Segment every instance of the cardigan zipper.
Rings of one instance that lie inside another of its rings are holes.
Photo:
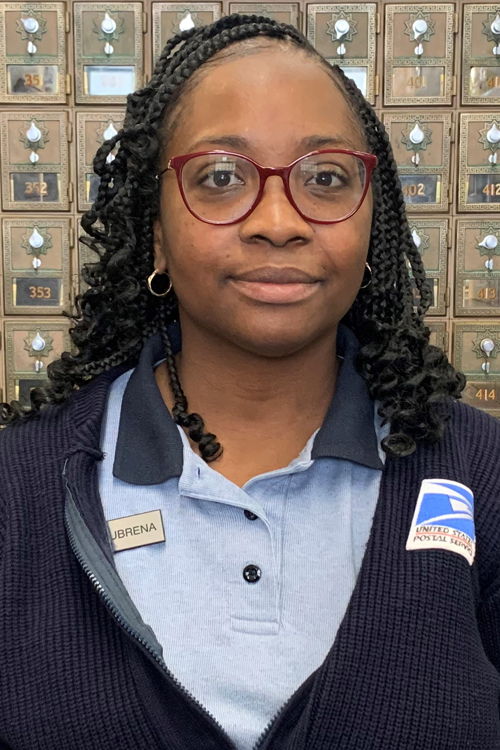
[[[279,716],[280,716],[291,701],[294,693],[282,706],[279,710],[269,722],[257,741],[257,743],[253,746],[252,750],[261,750],[263,746],[265,740],[269,733],[271,729],[274,725]]]
[[[68,523],[66,516],[65,519],[65,525],[68,533],[70,545],[79,563],[108,609],[124,630],[134,637],[153,657],[166,675],[193,704],[220,730],[232,748],[235,748],[234,743],[223,727],[211,713],[184,687],[168,668],[162,658],[139,633],[137,633],[121,615],[114,604],[113,600],[108,595],[105,588],[97,578],[81,554],[77,544],[72,530]],[[69,486],[66,487],[71,496]]]
[[[222,725],[180,682],[168,668],[163,659],[157,652],[126,620],[120,613],[113,600],[86,561],[80,550],[65,512],[64,521],[71,548],[80,565],[110,612],[124,630],[128,633],[146,649],[167,676],[195,707],[218,728],[232,748],[235,748],[235,744]],[[294,697],[295,692],[281,707],[268,723],[251,750],[262,750],[265,741],[276,721]],[[75,508],[77,508],[67,479],[65,476],[66,489]]]

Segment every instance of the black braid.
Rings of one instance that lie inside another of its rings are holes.
[[[176,423],[188,429],[188,434],[193,441],[198,443],[201,454],[207,462],[217,459],[222,453],[222,447],[213,433],[205,432],[204,419],[197,413],[188,414],[188,403],[180,383],[167,329],[168,325],[163,309],[160,309],[160,329],[166,355],[166,360],[171,390],[174,396],[175,404],[172,411],[172,415]]]
[[[422,320],[432,302],[432,291],[410,233],[400,181],[387,132],[359,90],[338,66],[331,67],[296,28],[259,15],[244,16],[232,14],[212,24],[178,34],[167,43],[146,86],[128,96],[124,125],[119,133],[100,147],[94,159],[94,171],[101,177],[96,199],[91,209],[82,217],[82,227],[87,234],[79,240],[95,253],[96,261],[83,266],[82,276],[89,289],[76,297],[74,314],[63,313],[75,323],[70,329],[74,353],[67,352],[46,367],[51,386],[31,390],[31,407],[24,408],[17,402],[1,404],[0,425],[38,416],[46,404],[62,404],[73,391],[113,367],[128,361],[133,367],[147,338],[160,331],[164,345],[170,384],[175,401],[173,417],[199,445],[203,460],[212,461],[223,451],[214,434],[206,432],[202,417],[190,412],[177,373],[166,327],[178,318],[178,305],[174,290],[165,298],[156,298],[147,291],[146,280],[154,268],[153,223],[159,212],[159,187],[155,174],[181,99],[196,85],[196,71],[208,63],[219,64],[225,53],[214,56],[235,43],[261,36],[295,46],[322,64],[345,99],[371,153],[377,155],[379,162],[373,174],[374,209],[368,260],[372,269],[372,283],[360,292],[344,320],[360,339],[359,368],[368,384],[372,397],[380,402],[379,414],[391,423],[391,434],[383,446],[390,455],[403,456],[415,449],[415,441],[435,441],[443,434],[449,411],[444,407],[451,398],[459,398],[465,384],[464,376],[453,369],[442,350],[429,345],[429,331]],[[420,301],[415,311],[407,262],[409,261]],[[114,148],[118,150],[111,164],[105,159]]]
[[[465,384],[465,377],[454,370],[443,351],[429,344],[429,333],[423,319],[432,302],[432,287],[426,276],[421,256],[412,239],[396,164],[388,135],[371,107],[354,83],[346,77],[340,67],[332,70],[341,81],[350,103],[362,123],[368,150],[378,156],[379,162],[374,174],[373,184],[374,202],[372,232],[368,260],[373,270],[373,283],[360,293],[344,320],[356,333],[362,345],[359,357],[359,366],[367,381],[372,397],[381,401],[380,415],[392,424],[391,435],[383,441],[383,447],[390,454],[405,455],[415,449],[415,440],[437,440],[443,433],[450,412],[445,407],[450,397],[459,398]],[[417,310],[413,308],[411,283],[405,259],[409,260],[419,295]]]

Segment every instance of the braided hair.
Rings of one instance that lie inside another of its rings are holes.
[[[455,371],[442,350],[431,345],[423,317],[432,303],[432,291],[410,232],[398,173],[388,135],[369,103],[339,66],[330,66],[295,27],[261,16],[232,14],[212,24],[179,33],[165,45],[148,86],[129,95],[123,129],[99,148],[94,160],[94,170],[100,178],[96,200],[81,222],[86,235],[79,240],[97,254],[97,262],[84,264],[81,275],[89,288],[75,299],[75,313],[63,313],[75,323],[69,330],[75,353],[65,352],[47,367],[49,387],[31,389],[31,407],[24,407],[17,401],[1,404],[0,424],[8,424],[35,417],[49,404],[61,404],[78,388],[113,367],[123,363],[136,364],[146,339],[159,331],[163,342],[170,385],[175,401],[172,415],[176,423],[185,427],[206,462],[214,461],[223,451],[214,434],[207,432],[201,415],[189,412],[188,403],[179,380],[167,328],[178,319],[178,303],[173,289],[164,299],[149,294],[146,282],[154,267],[153,223],[159,212],[159,183],[156,177],[163,147],[174,127],[186,94],[196,85],[198,71],[219,63],[233,43],[244,42],[246,48],[269,42],[300,50],[323,66],[344,98],[363,135],[367,150],[379,157],[372,179],[373,215],[368,260],[372,270],[372,283],[360,292],[342,321],[357,335],[361,345],[357,364],[373,398],[379,401],[379,415],[391,425],[391,433],[383,440],[383,449],[393,458],[414,452],[417,442],[436,442],[444,433],[452,399],[458,399],[466,384],[463,374]],[[418,291],[418,306],[414,306],[409,266]],[[118,146],[115,158],[109,164],[106,157]]]

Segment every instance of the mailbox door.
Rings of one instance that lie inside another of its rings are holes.
[[[494,320],[489,321],[465,322],[458,322],[454,323],[453,342],[453,361],[455,368],[463,372],[467,379],[467,384],[462,397],[465,402],[499,417],[500,416],[500,324]]]
[[[500,316],[500,222],[493,215],[490,220],[461,219],[457,223],[455,285],[455,315],[460,316]]]
[[[422,219],[411,217],[409,223],[414,243],[422,257],[427,277],[432,284],[434,304],[428,309],[428,315],[446,315],[446,309],[448,260],[448,239],[449,235],[447,219]],[[418,290],[413,280],[413,286],[415,301],[417,304],[419,300]]]
[[[343,68],[345,74],[353,80],[369,102],[374,105],[376,92],[378,93],[378,77],[376,77],[376,35],[377,7],[375,3],[346,3],[342,4],[319,5],[313,4],[307,6],[307,36],[312,45],[333,65],[338,65]]]
[[[142,4],[134,2],[89,3],[85,2],[74,3],[75,75],[76,103],[124,104],[128,94],[143,86],[143,43]]]
[[[4,255],[4,287],[5,313],[9,315],[60,315],[63,310],[70,310],[70,218],[29,218],[3,218],[2,228]]]
[[[66,112],[30,110],[22,112],[17,111],[1,112],[0,117],[2,136],[1,152],[2,156],[2,203],[4,210],[46,211],[65,210],[69,209],[68,181],[68,137]]]
[[[44,387],[48,384],[47,371],[47,365],[55,359],[59,359],[63,351],[70,351],[69,322],[59,322],[42,319],[33,318],[13,322],[5,321],[6,369],[7,379],[6,383],[7,401],[17,400],[26,406],[30,404],[30,390],[34,387]]]
[[[0,3],[0,103],[31,105],[36,104],[66,104],[66,39],[65,6],[64,2],[10,3]]]
[[[422,4],[397,4],[386,5],[385,50],[385,80],[384,101],[385,105],[421,106],[426,105],[450,105],[456,83],[453,78],[454,35],[457,29],[454,3]]]
[[[500,106],[500,6],[492,4],[464,4],[462,59],[462,103],[466,105],[487,105]]]
[[[389,135],[397,165],[408,212],[418,212],[448,211],[452,192],[450,186],[450,149],[452,126],[451,113],[383,113],[383,121]]]
[[[153,3],[153,65],[157,61],[167,41],[180,32],[201,26],[211,24],[220,18],[222,14],[222,4],[218,2],[198,2],[184,3],[177,2],[161,3]]]
[[[106,141],[117,135],[123,125],[124,111],[120,110],[112,111],[108,109],[104,112],[86,112],[78,111],[77,116],[77,145],[78,167],[77,181],[78,207],[81,212],[89,209],[96,198],[99,181],[99,177],[93,170],[93,161],[98,148]],[[115,158],[116,148],[107,157],[110,162]]]

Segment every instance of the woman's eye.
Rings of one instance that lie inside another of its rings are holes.
[[[305,184],[308,185],[326,187],[337,187],[342,185],[344,181],[340,175],[334,172],[330,171],[321,171],[314,174],[309,178],[307,179]]]
[[[209,187],[222,188],[235,186],[244,184],[242,179],[237,176],[234,172],[227,170],[214,170],[206,175],[202,180],[202,184]]]

